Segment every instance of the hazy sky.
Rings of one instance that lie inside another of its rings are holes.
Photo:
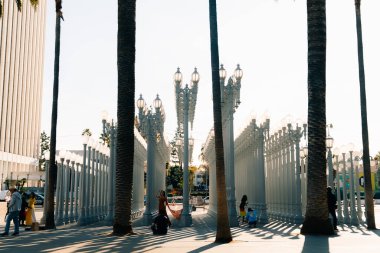
[[[259,119],[266,111],[270,114],[272,131],[277,129],[282,119],[289,114],[307,120],[307,33],[306,0],[233,0],[217,0],[220,63],[224,64],[229,77],[239,63],[244,72],[241,91],[241,103],[235,114],[235,134],[246,125],[248,119],[255,113]],[[189,81],[195,65],[200,75],[197,103],[193,133],[195,140],[194,159],[198,156],[200,148],[213,124],[208,5],[208,0],[138,0],[137,5],[136,85],[136,99],[142,94],[149,106],[158,93],[166,110],[165,130],[170,140],[176,129],[176,118],[173,74],[179,66],[185,82]],[[57,149],[82,149],[80,136],[83,129],[90,128],[96,137],[101,131],[101,112],[106,109],[111,115],[116,116],[117,80],[116,44],[117,32],[117,1],[65,0],[62,5],[65,20],[62,24],[61,43],[60,81],[57,140]],[[353,142],[358,150],[362,149],[361,140],[361,125],[354,0],[334,0],[327,3],[327,122],[333,124],[332,134],[338,147]],[[370,151],[372,155],[380,151],[379,108],[378,104],[380,93],[380,39],[378,26],[380,22],[380,0],[362,0],[362,19],[365,63]],[[48,1],[46,36],[45,69],[42,121],[42,129],[50,133],[53,74],[55,24],[54,1]]]

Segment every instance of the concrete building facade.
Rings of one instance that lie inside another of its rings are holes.
[[[17,11],[16,0],[3,0],[3,15],[0,19],[0,131],[0,171],[1,189],[5,187],[4,181],[14,185],[20,180],[27,179],[27,186],[36,186],[40,185],[43,173],[39,171],[38,163],[40,136],[41,114],[43,79],[43,71],[45,34],[46,0],[39,0],[39,5],[35,8],[31,6],[29,0],[23,1],[22,11]]]

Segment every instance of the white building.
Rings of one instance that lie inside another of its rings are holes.
[[[38,163],[41,108],[43,80],[43,73],[45,22],[45,16],[46,0],[39,0],[39,5],[34,9],[28,0],[23,1],[22,12],[17,11],[16,0],[3,0],[3,15],[0,19],[0,130],[0,179],[2,183],[6,180],[11,180],[10,184],[15,184],[17,179],[28,178],[28,186],[37,186],[43,173],[38,170]]]

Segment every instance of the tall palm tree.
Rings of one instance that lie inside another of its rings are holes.
[[[326,160],[326,146],[325,142],[326,136],[326,104],[325,100],[326,88],[326,9],[326,0],[307,0],[308,41],[308,135],[308,145],[309,149],[307,186],[307,202],[305,218],[301,231],[302,234],[323,234],[327,235],[334,234],[333,226],[329,221],[328,216],[327,195],[326,191],[327,183],[325,170]]]
[[[116,180],[115,184],[116,190],[115,202],[116,200],[114,221],[113,228],[113,235],[123,235],[133,233],[131,218],[132,194],[133,175],[134,141],[134,131],[135,109],[134,99],[135,95],[135,54],[136,24],[136,0],[118,0],[118,24],[117,51],[118,81],[117,124],[116,171]]]
[[[210,35],[211,51],[212,82],[213,100],[214,127],[215,139],[216,169],[216,181],[217,203],[217,230],[215,242],[220,243],[227,243],[232,241],[232,237],[229,225],[225,176],[224,155],[222,125],[221,102],[221,96],[219,70],[219,59],[218,42],[217,19],[216,0],[209,0]]]
[[[369,139],[368,134],[367,113],[366,96],[365,83],[365,73],[364,69],[363,48],[362,38],[361,15],[361,11],[360,7],[361,3],[361,0],[355,0],[356,19],[357,39],[358,52],[359,74],[360,90],[361,112],[362,131],[363,153],[364,182],[365,188],[365,196],[367,228],[370,229],[376,229],[375,218],[374,213],[373,194],[372,187],[370,166],[369,149]]]
[[[50,144],[50,154],[49,163],[48,184],[46,200],[47,209],[46,210],[46,221],[45,225],[46,229],[55,229],[54,214],[54,191],[57,181],[57,165],[55,161],[56,151],[56,138],[57,120],[58,102],[59,80],[60,47],[61,23],[61,18],[63,21],[62,8],[62,0],[56,0],[56,16],[55,39],[55,48],[54,71],[53,96],[52,111],[51,125]]]
[[[21,11],[23,2],[22,0],[15,0],[16,2],[16,6],[17,4],[18,11]],[[37,0],[30,0],[31,5],[36,9],[36,8],[38,5],[39,1]],[[0,18],[2,17],[3,13],[3,0],[0,0]]]

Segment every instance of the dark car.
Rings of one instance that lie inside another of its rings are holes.
[[[43,205],[44,203],[44,196],[41,195],[37,193],[35,193],[36,199],[35,205]]]

